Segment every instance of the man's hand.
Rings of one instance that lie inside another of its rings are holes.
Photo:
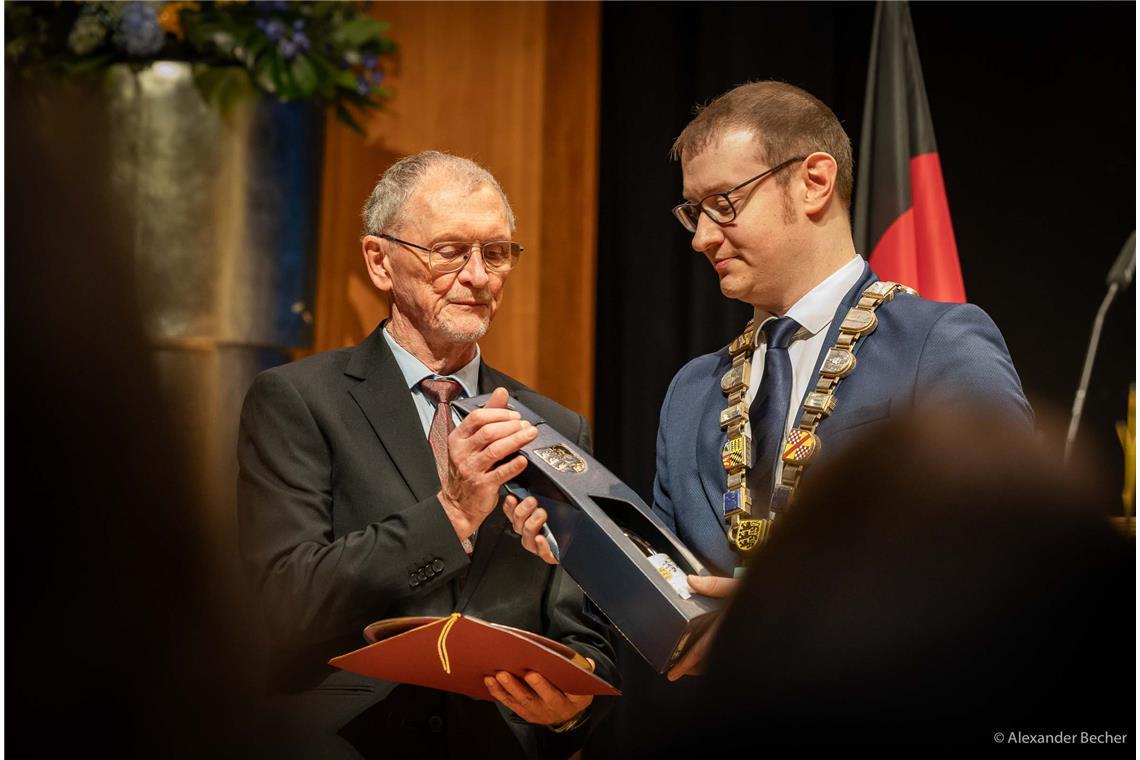
[[[566,722],[586,709],[593,702],[593,696],[565,694],[537,672],[528,671],[522,680],[505,671],[498,671],[494,677],[484,677],[484,682],[492,697],[523,719],[530,723],[547,726],[554,726]],[[592,669],[595,662],[588,657]]]
[[[468,538],[496,506],[500,486],[519,475],[528,463],[521,454],[495,468],[495,464],[533,440],[539,434],[535,427],[521,418],[519,413],[505,408],[509,397],[505,388],[496,388],[486,406],[469,414],[448,436],[448,484],[439,492],[439,499],[460,540]]]
[[[544,509],[538,507],[535,497],[528,497],[520,503],[514,495],[508,495],[504,501],[503,508],[515,532],[521,535],[523,547],[540,557],[549,564],[558,564],[545,537],[540,534],[547,518],[547,514]]]
[[[700,675],[703,671],[703,664],[719,626],[721,618],[718,617],[693,645],[677,664],[670,669],[667,675],[668,681],[675,681],[686,675]],[[736,591],[738,581],[733,578],[709,576],[698,576],[688,575],[687,579],[690,586],[696,593],[713,598],[730,598]]]

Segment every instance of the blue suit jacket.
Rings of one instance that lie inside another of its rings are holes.
[[[837,409],[820,423],[821,457],[832,455],[865,432],[867,425],[915,407],[953,399],[966,399],[998,408],[1025,424],[1031,424],[1032,414],[1002,336],[990,318],[978,306],[941,303],[903,294],[877,308],[878,328],[856,344],[857,367],[841,381],[835,393]],[[726,474],[721,464],[721,450],[727,434],[719,428],[719,414],[727,403],[718,383],[731,364],[726,347],[688,362],[673,378],[662,406],[657,441],[654,509],[677,535],[710,569],[729,575],[739,559],[727,541],[722,513],[722,496],[727,488]],[[846,294],[832,322],[808,389],[814,388],[824,354],[835,342],[843,316],[869,284],[878,279],[865,263],[863,278]],[[808,479],[817,460],[804,473]]]

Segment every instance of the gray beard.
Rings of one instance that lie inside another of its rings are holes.
[[[478,341],[488,332],[490,319],[484,319],[477,328],[464,330],[453,324],[448,320],[442,320],[438,326],[440,332],[450,340],[459,343],[472,343]]]

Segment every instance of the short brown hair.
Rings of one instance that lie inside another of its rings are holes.
[[[761,160],[772,163],[818,151],[830,154],[838,165],[837,193],[845,208],[850,208],[853,182],[853,160],[850,140],[834,113],[820,100],[804,90],[786,83],[774,81],[759,81],[740,85],[716,98],[698,110],[695,117],[685,128],[672,146],[671,155],[676,160],[699,153],[732,128],[748,129],[754,133]],[[786,185],[790,178],[788,173],[779,173],[776,180]]]

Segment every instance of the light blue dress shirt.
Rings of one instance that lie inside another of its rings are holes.
[[[459,397],[470,397],[477,394],[481,352],[476,344],[476,354],[471,361],[454,373],[446,376],[432,372],[426,365],[397,343],[385,328],[383,332],[383,336],[391,350],[410,391],[420,418],[425,436],[427,436],[435,413],[435,403],[425,395],[418,384],[425,378],[454,380],[460,384],[462,389]],[[458,426],[460,418],[457,412],[452,409],[453,419]]]

